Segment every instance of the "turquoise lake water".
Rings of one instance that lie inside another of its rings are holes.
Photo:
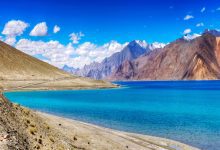
[[[15,92],[5,93],[6,97],[12,101],[33,109],[74,119],[114,129],[138,133],[162,137],[180,141],[187,144],[198,147],[205,150],[220,150],[220,81],[186,81],[164,82],[116,82],[123,87],[116,89],[77,90],[59,91],[48,91],[26,92]]]

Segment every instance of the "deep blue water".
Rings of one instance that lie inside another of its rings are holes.
[[[78,90],[58,91],[16,92],[5,93],[6,97],[15,102],[27,107],[38,110],[70,118],[95,124],[110,128],[126,131],[168,138],[176,140],[207,150],[220,150],[220,81],[186,81],[164,82],[118,82],[116,83],[122,85],[122,88],[114,89]]]

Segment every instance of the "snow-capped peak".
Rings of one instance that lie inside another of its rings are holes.
[[[213,30],[206,29],[204,33],[209,33],[217,37],[220,37],[220,30],[217,29]]]
[[[149,49],[152,50],[156,49],[163,48],[167,45],[166,44],[157,42],[155,42],[149,45]]]
[[[142,48],[146,49],[148,45],[148,43],[144,40],[136,40],[134,41],[142,47]]]
[[[183,37],[184,40],[189,41],[190,41],[202,35],[198,34],[194,33],[195,34],[190,35],[192,34],[188,34]]]

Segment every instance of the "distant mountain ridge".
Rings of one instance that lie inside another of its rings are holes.
[[[131,42],[126,46],[119,52],[115,53],[111,56],[106,58],[100,63],[94,62],[89,65],[85,65],[82,69],[78,70],[73,69],[73,71],[69,71],[67,72],[72,72],[72,73],[80,76],[87,77],[95,79],[105,79],[113,73],[123,62],[127,61],[131,61],[146,53],[147,53],[157,48],[160,48],[165,46],[165,44],[159,43],[148,44],[144,41],[135,40]],[[67,71],[66,67],[65,68],[62,68]]]
[[[63,70],[69,73],[74,74],[75,74],[75,72],[79,70],[77,67],[77,69],[73,67],[69,67],[68,65],[64,65],[62,69]]]
[[[132,61],[126,61],[118,67],[118,68],[107,80],[211,80],[220,79],[220,35],[218,31],[212,30],[208,30],[202,35],[196,37],[192,39],[181,38],[169,44],[162,49],[157,49]]]
[[[112,80],[211,80],[220,79],[220,32],[215,30],[206,30],[202,35],[196,34],[190,35],[186,35],[174,41],[167,45],[159,43],[147,44],[146,42],[138,41],[132,41],[122,50],[105,59],[100,63],[95,62],[89,65],[85,65],[84,68],[78,70],[73,73],[81,76],[86,77],[97,79]]]

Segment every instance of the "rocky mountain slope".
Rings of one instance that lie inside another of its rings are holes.
[[[148,52],[156,48],[165,46],[163,45],[165,44],[158,43],[148,44],[144,41],[139,41],[137,40],[130,42],[128,45],[119,52],[118,52],[107,58],[106,58],[100,63],[95,62],[89,65],[85,65],[84,68],[79,70],[74,73],[75,74],[85,77],[87,77],[95,79],[104,79],[111,75],[124,61],[131,61]]]
[[[220,38],[216,31],[206,31],[203,35],[192,40],[187,40],[183,38],[177,40],[164,47],[163,49],[159,49],[155,50],[150,53],[144,55],[132,61],[127,61],[120,65],[116,71],[107,79],[112,80],[203,80],[220,79]]]
[[[55,88],[68,89],[75,88],[106,87],[112,86],[111,84],[106,82],[93,80],[74,76],[59,69],[55,67],[28,55],[0,41],[0,86],[4,88],[5,90],[9,90],[14,88],[18,89],[19,88],[23,89],[36,88],[46,89]]]

